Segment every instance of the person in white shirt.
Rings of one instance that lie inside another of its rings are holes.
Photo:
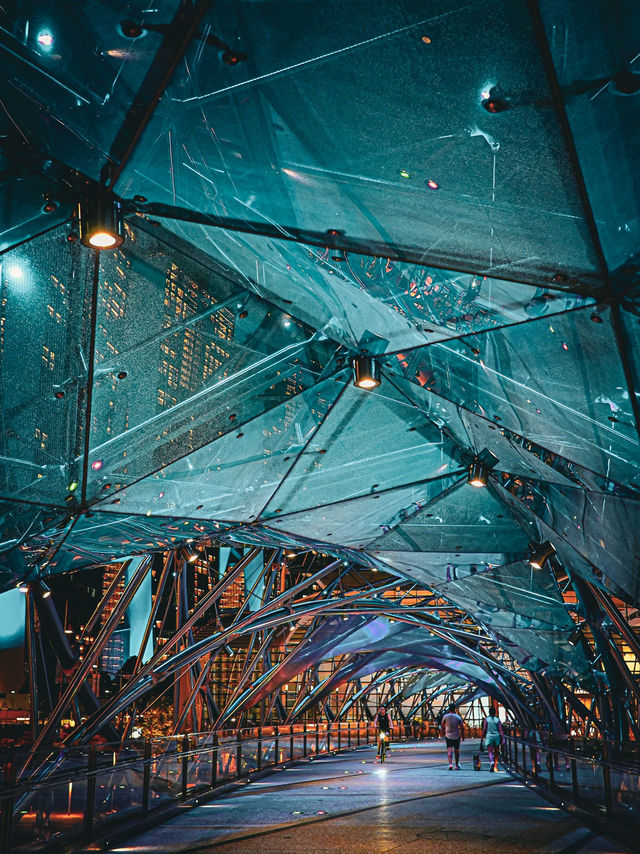
[[[460,744],[464,739],[464,725],[461,717],[456,712],[454,704],[449,706],[447,714],[443,715],[441,726],[441,734],[445,739],[447,747],[447,752],[449,764],[449,770],[453,770],[453,754],[455,751],[455,769],[460,770],[459,758],[460,748]]]
[[[490,707],[488,716],[484,720],[482,728],[482,738],[488,751],[490,767],[489,771],[494,772],[498,770],[498,765],[499,749],[503,739],[503,730],[502,725],[497,715],[495,707]]]

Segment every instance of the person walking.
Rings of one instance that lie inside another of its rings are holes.
[[[450,704],[447,713],[443,716],[441,726],[441,735],[445,738],[449,765],[449,770],[453,770],[453,755],[455,752],[455,770],[460,770],[459,758],[460,748],[460,744],[464,739],[464,725],[461,717],[456,711],[454,704]]]
[[[488,752],[490,767],[490,772],[494,772],[498,770],[498,764],[499,750],[504,736],[502,724],[497,715],[495,707],[490,707],[488,715],[483,722],[482,729],[482,740],[483,740]]]

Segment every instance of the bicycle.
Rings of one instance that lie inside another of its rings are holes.
[[[390,733],[384,730],[380,730],[378,734],[378,754],[381,763],[385,763],[386,756],[389,746]]]

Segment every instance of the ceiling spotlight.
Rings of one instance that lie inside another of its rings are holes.
[[[118,248],[124,243],[123,229],[122,204],[104,190],[100,190],[93,197],[83,199],[78,206],[78,218],[80,239],[83,245],[97,250]]]
[[[370,390],[379,386],[381,381],[380,378],[380,370],[378,365],[374,358],[370,356],[357,356],[352,359],[353,373],[353,381],[355,386],[362,389]]]
[[[120,24],[120,29],[123,36],[130,39],[137,39],[143,34],[144,30],[141,24],[130,19],[125,19]]]
[[[549,541],[545,541],[533,549],[529,562],[534,569],[540,569],[546,561],[556,554],[556,549]]]
[[[198,560],[199,556],[197,553],[188,553],[187,560],[188,563],[194,563]]]
[[[580,624],[571,632],[567,639],[569,644],[574,647],[578,645],[582,637],[582,624]]]
[[[487,486],[487,471],[485,466],[476,459],[471,465],[469,469],[468,482],[471,485],[477,488]]]
[[[54,40],[53,36],[50,31],[46,30],[42,30],[37,36],[36,40],[39,45],[44,48],[48,48],[52,47]]]
[[[508,101],[498,96],[494,87],[488,91],[481,92],[481,105],[488,113],[495,114],[508,110],[510,106]]]
[[[20,582],[17,586],[20,592],[27,594],[29,590],[29,588],[26,582]]]

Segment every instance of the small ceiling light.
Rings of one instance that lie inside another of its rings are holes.
[[[427,179],[426,182],[427,187],[434,190],[439,189],[439,185],[435,180],[431,179]]]
[[[370,390],[379,386],[381,381],[379,367],[375,359],[369,356],[358,356],[353,358],[352,362],[353,370],[353,381],[355,386],[362,389]]]
[[[471,465],[469,469],[468,482],[471,485],[477,488],[487,486],[487,471],[485,466],[480,461],[476,460]]]
[[[196,553],[189,553],[187,558],[187,562],[190,563],[194,563],[199,559],[199,555]]]
[[[407,170],[403,169],[402,168],[399,172],[400,177],[406,179],[410,178],[410,174]]]
[[[103,465],[103,460],[99,459],[100,460],[96,460],[91,463],[91,469],[94,471],[98,471],[102,469]]]
[[[17,585],[20,592],[27,594],[29,590],[28,584],[27,586],[26,582],[22,582]]]
[[[483,98],[481,102],[482,107],[490,114],[495,114],[503,112],[509,109],[509,102],[502,98],[496,97],[491,91],[488,98]]]
[[[83,245],[97,250],[118,248],[124,243],[122,209],[121,203],[101,188],[93,197],[83,199],[78,206],[78,218],[80,239]]]
[[[50,31],[46,30],[42,30],[37,36],[37,42],[40,46],[44,48],[48,48],[52,47],[54,40],[53,36]]]
[[[51,595],[51,591],[47,584],[43,581],[40,581],[40,585],[42,593],[42,599],[45,599],[50,597]]]
[[[549,541],[545,541],[533,549],[529,562],[534,569],[540,569],[546,561],[552,557],[556,552],[555,548]]]
[[[567,639],[569,644],[574,647],[578,645],[582,637],[582,624],[580,624],[571,632]]]
[[[74,481],[73,481],[69,484],[68,489],[69,492],[73,492],[77,489],[78,485],[78,482]]]

